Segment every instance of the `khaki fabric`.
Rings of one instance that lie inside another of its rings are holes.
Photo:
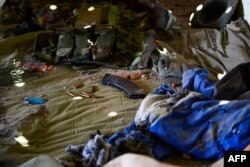
[[[250,31],[249,27],[245,21],[240,20],[233,24],[229,27],[234,27],[234,29],[230,28],[225,28],[221,30],[211,29],[191,29],[187,30],[183,33],[183,37],[184,45],[183,52],[185,59],[189,60],[189,59],[197,61],[200,65],[208,70],[210,75],[210,79],[217,80],[217,74],[220,73],[222,74],[231,70],[238,65],[242,63],[249,62],[250,60]]]
[[[63,167],[62,163],[61,165],[60,162],[56,160],[52,157],[47,155],[41,155],[39,156],[34,158],[30,160],[19,166],[20,167]]]
[[[37,34],[44,33],[44,31],[41,31],[37,32],[33,32],[17,36],[10,37],[6,39],[0,40],[0,64],[5,63],[10,60],[10,59],[15,57],[16,58],[20,60],[22,59],[22,57],[28,54],[32,54],[34,52],[35,40]],[[0,26],[0,35],[2,34],[1,31],[2,31]]]
[[[29,159],[37,156],[41,154],[47,154],[54,157],[59,158],[66,156],[65,148],[68,144],[81,145],[85,144],[90,134],[94,134],[98,129],[105,134],[111,134],[129,125],[134,118],[136,112],[142,100],[129,99],[124,93],[117,89],[109,86],[105,86],[101,84],[102,77],[107,73],[119,75],[124,75],[128,71],[118,70],[103,69],[96,73],[89,75],[80,73],[83,71],[74,71],[70,68],[66,67],[56,67],[53,71],[38,75],[25,80],[26,83],[24,87],[19,88],[12,85],[5,87],[0,87],[0,95],[2,103],[0,114],[1,126],[2,126],[0,143],[1,157],[1,161],[12,159],[14,161],[23,162]],[[93,85],[97,87],[96,96],[104,96],[105,98],[96,99],[94,98],[84,98],[81,100],[73,100],[70,96],[66,94],[66,90],[71,90],[76,93],[80,91],[90,91]],[[141,80],[133,81],[148,93],[159,86],[159,82],[151,80]],[[45,106],[29,105],[23,103],[24,97],[42,97],[48,100]],[[29,142],[29,147],[23,147],[15,141],[14,136],[20,136],[24,136]],[[112,117],[107,116],[111,112],[117,112],[118,116]],[[83,87],[73,90],[79,83],[83,83]]]

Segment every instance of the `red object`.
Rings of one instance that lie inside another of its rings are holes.
[[[50,71],[55,67],[52,65],[47,64],[40,61],[34,60],[27,60],[20,63],[22,64],[20,65],[24,70],[33,71],[37,71],[41,72]]]

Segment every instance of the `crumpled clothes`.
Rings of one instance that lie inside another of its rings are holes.
[[[166,113],[165,110],[166,112],[165,107],[162,111],[162,104],[168,96],[169,95],[164,95],[150,94],[146,96],[141,103],[139,108],[137,112],[134,120],[136,125],[138,125],[142,122],[147,122],[151,123],[159,117],[159,115]]]
[[[148,122],[150,125],[152,124],[162,117],[166,116],[169,112],[171,107],[178,101],[180,97],[184,96],[182,93],[176,94],[176,91],[170,86],[166,84],[161,84],[159,88],[153,91],[148,95],[144,99],[141,103],[141,104],[136,114],[134,121],[136,125],[139,125],[144,122]]]
[[[214,83],[210,82],[208,79],[208,73],[206,69],[202,68],[198,68],[196,69],[190,69],[186,71],[183,73],[182,84],[183,88],[189,90],[199,92],[202,94],[212,98],[214,94]]]
[[[230,151],[243,150],[250,142],[250,135],[249,131],[250,127],[250,100],[238,100],[228,101],[212,100],[208,97],[196,92],[187,92],[185,96],[180,96],[179,100],[171,107],[169,109],[169,113],[150,126],[150,132],[158,137],[166,143],[174,147],[191,156],[201,159],[211,159],[215,160],[223,157],[225,151]]]
[[[217,74],[230,71],[238,65],[243,63],[250,62],[250,55],[249,57],[250,47],[249,49],[250,41],[249,39],[250,35],[250,31],[248,23],[244,20],[236,20],[237,24],[233,24],[241,30],[239,31],[233,31],[228,28],[223,28],[222,30],[212,29],[188,29],[182,33],[182,42],[183,40],[182,49],[182,53],[184,57],[192,60],[196,64],[200,65],[208,70],[209,74],[209,78],[214,81],[218,81]]]
[[[77,154],[82,156],[81,160],[81,164],[86,167],[98,166],[102,166],[111,160],[123,154],[128,153],[134,153],[146,155],[150,156],[154,156],[155,158],[159,159],[167,155],[172,152],[172,147],[164,143],[156,137],[149,134],[147,129],[148,129],[147,123],[143,124],[145,125],[136,126],[134,122],[122,131],[114,134],[110,137],[104,137],[99,131],[94,135],[90,138],[85,147],[73,145],[69,145],[66,149],[67,152],[73,154]]]
[[[169,154],[172,152],[172,147],[165,143],[164,143],[155,136],[150,134],[148,130],[150,124],[147,122],[141,122],[140,125],[136,125],[135,122],[132,122],[131,125],[126,128],[121,132],[118,132],[111,136],[107,141],[113,145],[111,146],[115,146],[119,152],[120,155],[126,153],[135,153],[142,154],[155,157],[155,158],[160,159]]]
[[[85,147],[73,145],[68,145],[66,149],[66,151],[72,154],[79,154],[84,158],[80,161],[82,161],[83,166],[87,167],[96,166],[102,166],[107,162],[109,161],[110,157],[110,153],[111,145],[105,141],[104,137],[99,131],[93,136],[91,136]]]
[[[153,66],[152,68],[153,72],[157,74],[160,78],[167,78],[172,77],[177,79],[181,79],[182,77],[183,69],[182,64],[183,63],[178,60],[177,60],[176,56],[167,55],[163,55],[159,58],[155,58],[153,62]]]
[[[131,133],[127,135],[124,136],[124,135],[120,133],[122,135],[116,140],[115,140],[114,144],[121,153],[125,153],[130,152],[143,154],[152,156],[152,151],[153,141],[148,136],[144,134],[139,131],[131,131]]]
[[[208,78],[208,74],[207,70],[203,68],[191,69],[188,70],[183,73],[183,77],[182,82],[183,88],[189,90],[199,92],[208,97],[219,100],[230,100],[237,99],[241,100],[250,98],[250,92],[249,88],[250,86],[250,82],[248,81],[250,70],[250,63],[244,63],[237,66],[223,77],[222,79],[214,83],[209,81]]]
[[[155,94],[166,94],[171,95],[177,92],[170,86],[166,84],[161,84],[159,88],[154,90],[152,93]]]
[[[170,100],[170,98],[167,100],[166,96],[152,95],[148,95],[146,99],[142,104],[139,109],[135,117],[135,120],[136,124],[141,124],[139,123],[147,121],[151,124],[158,120],[160,118],[168,114],[167,109],[170,103],[172,102],[169,102],[173,99]],[[141,109],[145,107],[143,106],[147,101],[154,100],[155,98],[155,102],[150,105],[149,107],[144,110]],[[160,96],[157,98],[155,97]],[[161,99],[163,100],[160,100]]]

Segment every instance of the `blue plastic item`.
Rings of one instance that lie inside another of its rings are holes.
[[[44,104],[46,103],[46,100],[42,98],[30,97],[26,97],[24,100],[25,103],[32,104],[41,104],[39,105]]]

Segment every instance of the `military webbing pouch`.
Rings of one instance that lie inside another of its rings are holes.
[[[91,46],[92,45],[88,44],[88,39],[86,31],[84,29],[80,31],[75,31],[75,46],[74,51],[73,55],[74,54],[73,58],[76,57],[86,57],[86,54],[90,53],[89,52],[89,50]]]
[[[40,32],[36,34],[34,46],[34,53],[37,58],[48,63],[53,63],[56,56],[56,51],[58,39],[58,35],[52,32]]]
[[[59,63],[71,57],[72,57],[72,53],[73,53],[75,37],[74,36],[74,32],[65,32],[59,35],[59,37],[57,47],[55,63]]]
[[[93,60],[105,62],[107,62],[109,58],[112,53],[113,46],[114,42],[114,36],[112,31],[108,31],[110,32],[105,32],[100,34],[95,43],[92,50],[93,58]]]
[[[79,30],[75,31],[75,42],[76,48],[86,48],[88,43],[87,40],[87,34],[85,30],[83,29],[84,30]]]

